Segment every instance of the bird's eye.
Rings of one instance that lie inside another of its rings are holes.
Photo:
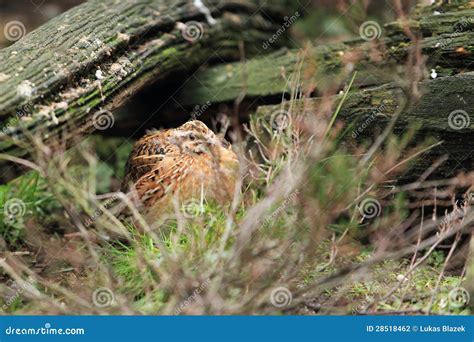
[[[192,132],[189,136],[190,140],[194,141],[196,139],[196,135],[193,133]]]

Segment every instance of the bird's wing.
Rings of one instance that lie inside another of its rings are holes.
[[[152,171],[155,167],[161,163],[165,156],[176,153],[176,147],[171,145],[167,142],[167,136],[168,132],[157,132],[146,135],[135,143],[129,158],[127,161],[125,169],[125,176],[122,185],[122,191],[128,191],[129,186],[148,173]]]
[[[142,201],[147,207],[164,197],[166,194],[175,192],[179,186],[182,180],[187,174],[187,170],[194,159],[180,154],[168,154],[163,157],[161,161],[154,166],[151,171],[139,178],[135,184],[135,188]]]

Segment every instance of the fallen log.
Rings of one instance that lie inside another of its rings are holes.
[[[465,73],[421,82],[418,86],[422,93],[421,99],[401,113],[394,127],[394,133],[401,135],[411,127],[417,127],[418,131],[414,138],[413,143],[420,143],[430,138],[434,139],[442,144],[426,151],[423,155],[416,159],[399,179],[402,182],[413,181],[430,167],[434,161],[447,154],[449,158],[432,174],[438,178],[450,178],[463,171],[467,172],[474,170],[474,152],[471,145],[474,140],[474,118],[472,109],[474,108],[474,73]],[[346,134],[346,141],[357,143],[374,137],[374,132],[381,132],[397,112],[405,99],[405,95],[400,86],[392,83],[351,92],[345,100],[338,115],[339,119],[343,120],[349,128]],[[292,108],[295,113],[305,113],[310,114],[320,110],[321,98],[288,101],[278,105],[261,106],[256,111],[256,115],[270,119],[278,112],[287,108]],[[466,99],[461,100],[459,94]]]
[[[27,136],[40,136],[48,145],[63,144],[70,145],[95,129],[102,129],[112,126],[114,118],[110,112],[119,106],[130,96],[150,82],[158,82],[178,72],[194,70],[202,64],[215,60],[228,61],[240,58],[240,46],[244,44],[246,53],[250,56],[262,51],[261,42],[269,38],[276,31],[290,7],[285,0],[276,1],[271,4],[258,0],[192,1],[177,1],[171,2],[162,0],[124,1],[115,0],[97,1],[92,0],[67,11],[24,37],[13,45],[0,51],[0,115],[3,125],[0,135],[0,152],[27,158],[29,145]],[[283,36],[275,46],[285,42]]]
[[[404,64],[414,44],[407,35],[407,27],[414,33],[421,33],[423,37],[420,41],[421,50],[426,59],[426,81],[418,86],[423,92],[422,100],[402,115],[394,129],[400,133],[410,126],[421,126],[414,142],[420,142],[431,136],[443,144],[429,151],[410,168],[402,180],[412,180],[425,171],[434,160],[446,154],[450,157],[434,175],[438,177],[450,177],[461,171],[470,171],[474,169],[474,159],[471,143],[474,138],[474,80],[473,76],[474,32],[474,9],[460,1],[445,5],[446,12],[434,14],[433,8],[420,10],[410,21],[389,23],[384,28],[384,36],[377,40],[367,42],[361,39],[339,44],[315,47],[304,50],[286,50],[249,60],[244,63],[232,63],[214,66],[196,73],[191,81],[174,98],[182,107],[190,108],[208,103],[211,111],[223,103],[231,103],[245,92],[247,111],[269,116],[286,105],[275,105],[283,99],[289,99],[296,94],[303,94],[307,97],[319,97],[331,89],[347,81],[349,73],[358,72],[353,87],[358,90],[349,96],[339,115],[348,125],[352,125],[354,130],[351,134],[359,141],[372,137],[375,129],[385,126],[399,104],[396,100],[402,90],[392,81],[403,78]],[[316,111],[319,99],[309,100]]]
[[[348,68],[359,73],[354,86],[363,87],[374,86],[392,82],[395,75],[405,71],[404,64],[410,51],[414,45],[405,32],[404,25],[412,31],[421,33],[423,37],[420,42],[422,52],[426,59],[427,70],[438,78],[474,70],[474,7],[435,15],[415,17],[410,21],[388,23],[380,32],[381,36],[379,40],[366,41],[362,38],[343,43],[315,47],[304,50],[284,50],[249,60],[244,63],[230,63],[216,66],[197,72],[175,98],[184,107],[208,102],[215,103],[234,101],[245,88],[246,97],[250,99],[255,98],[288,95],[295,91],[299,91],[312,95],[316,95],[340,80],[348,75],[343,72]],[[301,73],[296,84],[290,76]]]
[[[445,152],[452,155],[440,175],[447,176],[458,170],[472,170],[472,162],[468,142],[472,137],[472,76],[467,72],[472,70],[474,43],[474,9],[466,5],[467,1],[456,1],[441,5],[443,10],[440,14],[433,14],[438,5],[422,8],[409,21],[398,21],[385,25],[380,40],[358,39],[348,42],[303,50],[285,50],[240,62],[235,62],[204,68],[179,87],[180,91],[170,97],[180,106],[160,111],[160,117],[172,117],[177,121],[185,119],[196,105],[204,106],[206,111],[215,111],[219,104],[230,104],[239,99],[249,104],[247,110],[253,113],[260,104],[275,104],[295,93],[302,93],[317,97],[346,78],[349,72],[358,71],[355,86],[362,92],[348,98],[340,117],[355,125],[368,121],[375,127],[383,125],[394,110],[389,103],[384,104],[384,113],[371,118],[383,99],[389,102],[393,92],[398,92],[392,81],[395,74],[404,71],[403,64],[413,46],[406,29],[423,34],[421,45],[432,80],[424,83],[427,87],[421,102],[409,113],[403,114],[397,129],[402,129],[408,124],[420,124],[423,128],[418,136],[420,140],[429,135],[445,142],[437,150],[428,152],[426,162],[418,164],[417,169],[421,172],[432,159]],[[12,117],[12,110],[28,114],[14,116],[13,124],[6,124],[6,136],[22,134],[18,120],[31,132],[43,132],[50,142],[65,141],[69,144],[95,128],[109,127],[112,119],[107,111],[118,107],[126,97],[153,81],[163,81],[159,87],[167,88],[173,75],[188,76],[218,46],[227,59],[238,58],[239,27],[233,27],[254,9],[249,2],[225,2],[211,14],[219,24],[209,25],[204,14],[193,6],[181,8],[181,12],[190,15],[186,19],[201,19],[206,35],[192,45],[181,37],[176,18],[166,21],[161,14],[156,19],[170,31],[164,34],[153,25],[151,37],[145,36],[145,42],[133,43],[132,31],[142,32],[144,23],[126,30],[116,29],[115,35],[126,38],[125,47],[101,58],[95,57],[102,49],[85,46],[98,62],[83,66],[86,76],[71,80],[60,76],[58,83],[64,82],[68,87],[51,90],[49,86],[44,93],[31,93],[36,97],[22,104],[17,102],[2,111],[8,117]],[[247,57],[257,53],[273,30],[265,20],[245,17],[254,24],[246,28]],[[19,138],[17,142],[5,141],[0,143],[0,151],[19,156],[26,156],[28,147]],[[450,129],[448,118],[453,111],[460,111],[466,121],[461,130]],[[30,88],[17,76],[16,93],[29,95]],[[149,118],[138,117],[128,114],[118,119],[128,123],[136,119],[136,127]],[[275,17],[284,12],[284,5],[271,9]],[[357,138],[362,139],[373,133],[371,129],[364,130]],[[230,27],[230,33],[222,34],[223,27]],[[126,10],[122,7],[114,10],[119,14]],[[150,10],[148,5],[156,2],[150,1],[142,10]],[[184,58],[189,64],[183,65],[179,58]],[[187,113],[180,119],[179,114],[184,109]],[[275,47],[284,40],[277,39]],[[70,75],[77,75],[77,68]]]

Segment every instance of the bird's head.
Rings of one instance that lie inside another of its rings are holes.
[[[198,120],[193,120],[187,122],[175,130],[172,135],[171,138],[174,143],[179,146],[184,153],[201,155],[200,154],[208,153],[212,154],[219,150],[219,148],[230,149],[230,144],[225,139],[218,136],[202,122]]]

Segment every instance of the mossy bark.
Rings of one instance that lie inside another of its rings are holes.
[[[427,152],[401,178],[408,181],[415,178],[425,171],[437,157],[449,153],[449,158],[435,174],[439,177],[450,177],[459,172],[474,170],[474,157],[472,149],[474,138],[474,22],[474,8],[467,6],[465,0],[443,5],[444,13],[433,12],[441,8],[433,6],[419,10],[411,20],[404,22],[399,21],[385,25],[381,39],[369,42],[360,39],[338,44],[310,48],[303,50],[285,50],[239,63],[220,65],[198,72],[193,79],[182,88],[176,99],[181,105],[190,107],[210,102],[214,108],[220,103],[232,102],[244,92],[248,103],[255,104],[250,110],[266,116],[283,107],[279,105],[256,108],[263,103],[269,104],[276,103],[302,93],[316,99],[307,101],[315,108],[319,102],[318,97],[336,90],[349,79],[351,74],[357,72],[352,92],[345,102],[339,115],[354,131],[361,128],[362,132],[352,131],[358,141],[372,137],[376,128],[382,128],[396,111],[402,91],[396,85],[394,80],[406,78],[405,62],[414,44],[407,35],[406,26],[414,33],[421,33],[420,46],[426,62],[426,81],[418,85],[423,95],[418,103],[401,115],[394,132],[401,134],[408,126],[420,126],[414,142],[419,143],[430,136],[443,144]],[[459,128],[449,115],[457,110],[459,120],[465,120]]]
[[[404,174],[400,176],[400,181],[410,181],[414,180],[430,167],[433,162],[441,156],[448,155],[449,159],[433,174],[441,178],[451,177],[462,171],[466,172],[474,170],[474,152],[472,146],[474,139],[474,118],[472,110],[474,106],[474,73],[465,73],[422,82],[418,86],[422,94],[421,99],[401,113],[394,127],[394,134],[403,135],[411,127],[418,129],[413,141],[416,144],[431,140],[442,144],[427,151],[412,163]],[[338,113],[338,118],[342,120],[347,124],[346,141],[361,142],[375,136],[374,132],[381,132],[406,100],[405,94],[399,86],[392,83],[350,92]],[[261,106],[257,110],[255,115],[270,118],[274,113],[291,107],[296,114],[310,115],[320,110],[321,99],[291,100],[278,105]],[[338,96],[334,102],[338,103],[342,96]]]
[[[0,152],[22,157],[28,155],[28,144],[26,136],[39,136],[50,145],[65,143],[69,145],[82,136],[94,130],[93,114],[100,110],[113,110],[122,104],[124,100],[148,83],[164,80],[171,74],[180,71],[191,71],[208,61],[217,59],[227,61],[240,58],[240,44],[244,44],[247,55],[254,55],[261,50],[261,42],[268,39],[280,25],[286,12],[291,7],[286,0],[279,0],[270,4],[260,0],[204,0],[205,8],[192,1],[180,1],[151,0],[133,1],[109,0],[102,1],[91,0],[64,13],[24,37],[13,45],[0,51],[0,118],[3,122],[0,145]],[[283,38],[278,42],[285,43]]]
[[[405,24],[414,31],[423,34],[420,44],[425,57],[428,73],[433,69],[438,77],[450,76],[467,71],[474,70],[474,9],[461,8],[451,12],[446,12],[442,14],[417,17],[403,24],[399,21],[387,24],[382,29],[380,40],[367,42],[362,39],[354,40],[344,43],[322,46],[300,50],[285,50],[246,61],[246,63],[231,63],[217,66],[198,72],[192,80],[184,87],[176,98],[182,105],[192,105],[205,103],[209,101],[213,103],[232,101],[239,96],[244,89],[248,98],[265,97],[292,93],[298,91],[314,94],[322,93],[328,88],[340,81],[343,77],[347,78],[347,70],[358,71],[358,76],[355,85],[362,87],[374,86],[392,82],[395,75],[405,72],[404,64],[409,53],[414,45],[404,31]]]
[[[389,103],[399,90],[391,82],[395,74],[404,72],[403,64],[413,45],[406,33],[406,25],[423,35],[421,46],[429,69],[435,69],[436,80],[425,82],[425,93],[420,103],[402,117],[397,129],[416,122],[423,127],[421,137],[430,135],[445,141],[443,146],[452,156],[452,162],[472,170],[469,142],[472,138],[473,112],[473,99],[472,75],[466,72],[472,70],[474,47],[474,9],[466,5],[466,1],[457,1],[442,5],[444,13],[434,14],[437,4],[421,10],[409,21],[391,23],[384,26],[380,40],[368,42],[358,39],[343,43],[299,50],[284,50],[265,56],[260,54],[271,51],[261,46],[276,32],[285,15],[294,13],[286,1],[280,0],[267,5],[265,1],[249,0],[205,1],[206,5],[216,22],[211,25],[205,14],[190,1],[176,1],[173,6],[167,6],[163,0],[129,1],[108,0],[104,1],[90,1],[67,12],[0,52],[0,113],[4,125],[0,143],[0,152],[25,157],[29,153],[24,134],[39,135],[51,145],[64,142],[68,145],[95,129],[93,115],[101,109],[113,110],[122,104],[125,99],[152,81],[166,84],[170,76],[189,73],[209,59],[230,60],[240,58],[239,43],[244,41],[246,56],[260,55],[245,62],[222,64],[199,71],[180,87],[181,91],[173,97],[182,109],[211,102],[211,111],[218,103],[231,103],[240,98],[250,100],[263,99],[263,103],[276,103],[297,93],[318,96],[345,80],[354,71],[358,72],[355,83],[360,92],[349,97],[341,113],[342,118],[353,124],[364,122],[381,101],[386,101],[387,116],[394,112]],[[191,43],[183,38],[179,22],[197,21],[205,29],[201,38]],[[465,110],[470,116],[470,125],[459,132],[449,128],[447,117],[454,110]],[[386,123],[386,116],[380,114],[371,125]],[[286,41],[281,36],[271,47],[277,48]],[[19,138],[12,142],[11,136]]]

